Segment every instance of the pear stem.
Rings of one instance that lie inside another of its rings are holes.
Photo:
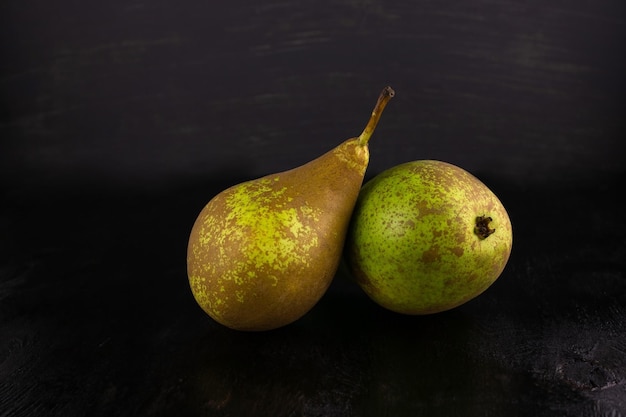
[[[395,92],[390,86],[386,86],[380,94],[376,104],[373,110],[370,118],[365,128],[361,134],[358,139],[358,145],[363,146],[367,145],[376,127],[384,109],[391,98],[395,96]]]

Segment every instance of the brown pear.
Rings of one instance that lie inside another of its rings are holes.
[[[192,292],[198,304],[214,320],[232,329],[251,331],[270,330],[290,324],[303,316],[317,303],[327,290],[338,268],[351,215],[360,190],[369,160],[368,142],[387,103],[395,93],[390,87],[385,87],[381,93],[367,125],[360,136],[348,140],[321,156],[299,167],[235,185],[216,195],[201,211],[194,224],[190,234],[187,253],[187,271]]]

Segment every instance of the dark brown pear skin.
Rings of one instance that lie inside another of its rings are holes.
[[[217,321],[231,328],[242,330],[268,330],[289,324],[307,313],[326,291],[337,270],[351,214],[361,186],[369,158],[368,146],[359,145],[357,138],[345,142],[333,150],[300,167],[233,186],[214,197],[202,210],[191,231],[187,254],[188,273],[193,294],[204,311]]]

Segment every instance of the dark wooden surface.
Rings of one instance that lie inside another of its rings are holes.
[[[243,416],[626,416],[626,222],[621,200],[625,178],[624,138],[626,6],[622,1],[369,1],[230,2],[116,1],[95,3],[6,0],[0,6],[0,416]],[[191,296],[185,272],[186,241],[195,216],[210,198],[229,185],[304,163],[361,131],[381,88],[389,83],[396,91],[372,140],[368,178],[389,167],[410,160],[433,158],[452,162],[476,174],[498,194],[509,211],[514,227],[514,250],[503,276],[482,296],[454,310],[432,316],[412,317],[386,312],[369,301],[341,269],[328,293],[307,316],[290,326],[272,332],[240,333],[225,329],[203,314]]]

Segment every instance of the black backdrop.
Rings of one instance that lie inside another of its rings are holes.
[[[100,181],[187,181],[192,178],[212,178],[227,170],[254,176],[297,165],[359,133],[381,88],[390,83],[398,93],[373,143],[371,173],[410,159],[439,158],[503,180],[526,184],[569,181],[624,172],[622,151],[624,84],[624,7],[620,1],[576,1],[565,2],[513,1],[378,2],[316,1],[259,4],[246,0],[218,6],[209,2],[111,2],[92,4],[5,1],[2,7],[2,74],[3,124],[2,173],[13,181],[36,183],[67,183],[93,175]]]
[[[626,343],[625,220],[619,201],[624,183],[626,5],[620,0],[523,1],[519,0],[429,1],[310,0],[287,2],[117,1],[98,2],[7,0],[0,5],[0,198],[0,415],[6,415],[287,415],[626,415]],[[502,278],[483,296],[453,311],[427,317],[404,317],[385,312],[370,303],[341,270],[329,292],[305,319],[278,331],[260,334],[233,333],[211,321],[196,306],[187,287],[184,260],[188,233],[197,213],[211,197],[231,184],[302,164],[361,132],[380,90],[389,83],[396,91],[371,142],[372,157],[367,177],[407,160],[442,159],[469,170],[489,185],[509,209],[515,230],[513,255]]]

